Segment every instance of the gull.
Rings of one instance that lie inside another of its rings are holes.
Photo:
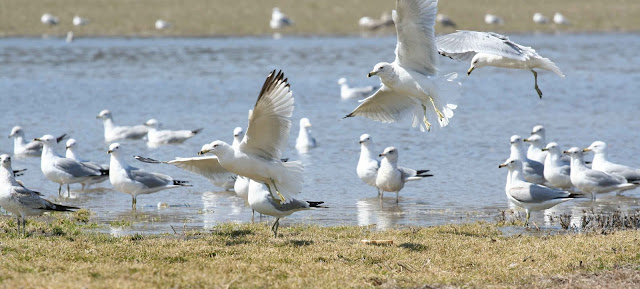
[[[502,18],[498,16],[491,14],[485,14],[484,21],[487,24],[501,25],[505,23],[504,22]]]
[[[132,195],[132,209],[136,210],[137,195],[148,194],[167,189],[189,186],[186,181],[176,180],[167,175],[157,173],[147,172],[131,166],[126,162],[121,154],[121,145],[118,143],[112,143],[107,153],[111,154],[110,161],[110,170],[109,179],[114,188],[119,191],[128,194]]]
[[[636,188],[637,184],[633,183],[628,183],[624,177],[610,174],[603,172],[591,169],[585,166],[583,158],[584,151],[576,147],[573,147],[563,152],[571,157],[571,171],[570,175],[571,181],[576,188],[585,193],[590,193],[592,197],[592,201],[596,199],[596,193],[605,193],[613,191],[618,191],[618,193]]]
[[[57,25],[59,22],[58,17],[56,17],[48,13],[46,13],[41,16],[41,22],[44,24],[52,26],[53,25]]]
[[[54,182],[59,184],[59,188],[58,193],[61,194],[62,185],[67,184],[67,194],[70,195],[69,184],[86,182],[92,179],[101,179],[105,175],[109,174],[109,170],[105,170],[98,167],[87,165],[72,159],[63,157],[58,154],[55,149],[56,139],[50,135],[45,135],[40,138],[33,139],[43,144],[43,148],[41,158],[41,169],[46,178]]]
[[[89,20],[85,18],[83,18],[77,15],[76,14],[73,18],[72,22],[74,26],[83,26],[88,24],[89,22]]]
[[[144,125],[148,127],[148,133],[147,137],[149,146],[155,146],[165,144],[173,144],[182,143],[186,140],[194,136],[203,130],[201,128],[193,130],[158,130],[161,125],[157,120],[152,118],[147,121]]]
[[[75,149],[77,145],[77,141],[71,137],[66,143],[66,150],[65,157],[71,159],[78,161],[85,165],[101,171],[104,171],[108,172],[110,166],[101,164],[83,159],[79,157]],[[104,182],[108,179],[108,173],[100,177],[92,178],[82,183],[82,187],[81,190],[84,190],[93,184]]]
[[[104,132],[105,142],[111,142],[116,140],[125,139],[140,139],[147,135],[148,129],[145,125],[127,126],[116,126],[113,121],[112,113],[108,110],[104,109],[98,114],[96,118],[103,120],[104,128]]]
[[[545,16],[541,13],[536,13],[533,15],[533,19],[534,23],[541,24],[545,24],[549,22],[549,21],[548,17]]]
[[[541,57],[535,50],[530,47],[520,45],[514,42],[510,41],[508,37],[492,32],[481,32],[460,30],[454,33],[439,36],[436,41],[439,53],[444,56],[461,61],[467,61],[471,58],[471,65],[467,73],[469,76],[474,69],[486,66],[491,66],[514,69],[529,70],[534,74],[535,89],[541,99],[543,93],[539,88],[537,82],[537,75],[536,68],[551,71],[564,78],[564,74],[560,70],[550,59]]]
[[[275,191],[283,205],[292,200],[291,195],[300,192],[303,181],[303,165],[300,161],[286,162],[281,161],[282,152],[286,147],[291,125],[290,117],[292,116],[294,99],[289,84],[281,71],[276,74],[275,69],[268,76],[260,92],[253,110],[249,115],[249,123],[246,134],[239,146],[235,148],[222,141],[216,140],[200,152],[203,153],[211,152],[217,156],[221,166],[234,173],[268,185],[270,192]]]
[[[366,17],[361,17],[358,22],[358,25],[363,28],[369,29],[370,30],[374,30],[380,27],[381,25],[381,23],[377,20],[371,17],[365,16]]]
[[[565,162],[562,158],[562,153],[556,142],[551,142],[541,150],[548,153],[544,162],[544,166],[543,175],[545,179],[551,186],[565,190],[570,190],[575,186],[571,183],[570,172],[570,163]]]
[[[347,78],[340,78],[338,81],[341,90],[340,91],[341,99],[344,100],[356,98],[362,98],[367,96],[372,93],[380,87],[376,86],[354,87],[350,87],[347,83]]]
[[[310,129],[312,125],[311,124],[308,118],[300,118],[300,125],[298,137],[297,137],[295,146],[298,151],[302,153],[306,153],[310,149],[316,147],[316,140],[311,135]]]
[[[36,141],[32,141],[28,143],[25,142],[25,137],[23,128],[20,126],[14,126],[8,138],[14,138],[14,156],[18,157],[31,156],[40,156],[42,152],[42,143]],[[66,137],[66,133],[56,138],[56,142],[60,142]]]
[[[325,206],[319,206],[325,202],[321,202],[303,201],[292,198],[286,204],[282,204],[271,195],[270,190],[266,184],[252,180],[250,179],[248,193],[248,203],[252,209],[264,215],[276,217],[276,220],[271,229],[274,234],[274,237],[277,237],[277,233],[279,226],[279,220],[297,211],[306,210],[313,208],[326,208]]]
[[[635,182],[640,181],[640,169],[638,169],[623,165],[610,162],[607,158],[607,144],[602,141],[595,141],[587,148],[583,149],[584,152],[593,151],[594,153],[594,157],[592,161],[592,169],[595,170],[624,177],[628,182]]]
[[[570,24],[567,18],[560,13],[555,13],[553,17],[553,20],[555,24],[562,25],[568,25]]]
[[[530,145],[527,151],[527,158],[544,164],[547,154],[543,149],[545,146],[543,138],[535,134],[525,139],[522,141],[530,143]]]
[[[72,31],[68,31],[66,36],[66,40],[64,40],[68,43],[69,43],[73,42],[74,38],[74,35]]]
[[[397,166],[398,154],[398,150],[394,147],[388,147],[378,156],[383,157],[380,163],[376,178],[376,186],[383,192],[396,192],[396,204],[399,200],[399,191],[403,188],[405,183],[409,181],[421,180],[426,177],[434,176],[426,173],[430,170],[416,170],[399,167]]]
[[[374,151],[372,137],[368,134],[362,134],[359,141],[361,149],[360,155],[356,170],[359,178],[365,183],[376,188],[378,192],[378,196],[380,196],[382,192],[380,190],[376,185],[376,179],[378,170],[380,166],[380,161],[374,158],[374,154],[371,152]]]
[[[167,21],[160,19],[158,19],[155,23],[155,28],[158,30],[163,30],[168,29],[173,25]]]
[[[546,142],[546,131],[543,125],[537,125],[533,127],[531,132],[531,136],[536,136],[540,137],[540,141],[539,142],[541,147],[545,146]],[[559,154],[561,155],[561,159],[564,164],[569,165],[570,165],[570,159],[568,155],[562,154],[562,150],[558,147]],[[529,155],[531,152],[533,158],[536,154],[537,153],[539,157],[539,152],[537,152],[537,151],[537,147],[534,147],[530,146],[527,152],[527,155],[530,159]],[[543,152],[545,156],[545,160],[547,154]],[[541,162],[544,164],[544,158]],[[529,150],[533,150],[534,151],[529,151]],[[556,145],[557,147],[557,142]]]
[[[446,27],[450,27],[454,28],[456,27],[456,23],[448,16],[444,14],[437,14],[436,17],[436,22],[440,23],[442,26]]]
[[[436,47],[434,29],[437,6],[437,0],[397,0],[392,16],[396,26],[397,34],[396,59],[391,63],[383,62],[376,64],[368,76],[378,75],[382,83],[381,87],[374,94],[363,100],[359,106],[345,117],[362,116],[378,121],[388,123],[397,121],[406,115],[413,114],[412,127],[420,126],[421,131],[429,131],[431,127],[428,117],[437,117],[440,127],[446,126],[453,115],[453,110],[458,106],[449,103],[446,98],[459,91],[459,83],[453,81],[458,75],[454,73],[441,77],[437,77],[437,51]]]
[[[527,182],[523,177],[523,168],[521,160],[509,158],[504,163],[499,165],[499,168],[508,167],[511,178],[507,185],[506,193],[509,200],[517,206],[525,209],[526,217],[525,226],[527,226],[529,221],[531,211],[539,211],[548,209],[558,204],[581,196],[566,191],[549,188],[544,186]]]
[[[278,7],[274,7],[272,11],[272,17],[271,15],[270,25],[271,29],[279,29],[284,28],[284,27],[293,25],[294,22],[290,19],[283,13],[282,13]]]
[[[525,154],[522,146],[523,142],[521,137],[517,135],[513,135],[510,139],[510,158],[518,160],[522,162],[523,170],[523,176],[525,180],[532,183],[541,184],[545,184],[544,173],[544,165],[540,162],[529,159]]]
[[[66,206],[53,203],[45,199],[41,198],[42,194],[38,192],[28,189],[20,182],[16,180],[12,169],[10,156],[3,153],[0,157],[0,206],[17,217],[18,233],[20,233],[20,225],[22,225],[22,233],[25,234],[26,220],[27,216],[33,216],[40,215],[48,211],[71,211],[79,208],[70,206]]]

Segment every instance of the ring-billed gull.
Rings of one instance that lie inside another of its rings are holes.
[[[632,183],[628,183],[624,177],[610,174],[603,172],[591,169],[585,166],[583,158],[584,151],[576,147],[573,147],[563,152],[571,157],[571,171],[570,175],[571,181],[576,188],[585,193],[590,193],[592,196],[592,200],[596,200],[596,193],[605,193],[615,191],[620,192],[633,189],[637,187],[637,184]]]
[[[446,27],[450,27],[454,28],[456,27],[456,23],[448,16],[444,14],[437,14],[436,17],[436,22],[441,24],[442,26]]]
[[[105,171],[109,171],[109,166],[86,160],[82,158],[77,154],[76,150],[77,142],[75,139],[71,138],[66,143],[66,148],[65,157],[71,159],[78,161],[86,165],[98,170]],[[82,182],[82,186],[81,190],[87,189],[90,185],[103,182],[108,179],[108,173],[99,178],[98,177],[89,179],[84,182]]]
[[[340,86],[340,91],[341,99],[344,100],[355,98],[362,98],[366,97],[372,93],[380,87],[376,86],[356,87],[350,87],[347,83],[347,78],[341,78],[337,81]]]
[[[97,167],[87,165],[72,159],[63,157],[57,153],[55,149],[56,139],[50,135],[44,135],[43,137],[34,139],[43,143],[43,148],[41,158],[41,169],[44,175],[50,180],[59,184],[59,188],[58,193],[61,194],[62,185],[67,184],[67,195],[70,196],[69,184],[78,183],[83,183],[91,179],[101,179],[105,175],[109,174],[109,170],[105,170]]]
[[[371,152],[374,152],[372,137],[368,134],[362,134],[359,141],[361,150],[359,159],[356,170],[359,178],[365,183],[376,188],[378,192],[378,196],[382,195],[381,194],[381,190],[376,186],[376,179],[378,170],[380,166],[380,162],[378,159],[374,158],[375,154]]]
[[[168,29],[172,27],[172,24],[166,20],[158,19],[155,23],[154,25],[157,30],[164,30]]]
[[[308,118],[301,118],[299,124],[299,132],[298,136],[296,140],[296,144],[295,146],[298,151],[302,153],[306,153],[310,149],[316,147],[316,141],[311,134],[310,129],[312,126]]]
[[[544,141],[539,135],[532,135],[522,141],[530,143],[530,145],[527,151],[527,158],[544,164],[547,154],[547,153],[543,150],[545,146]]]
[[[549,22],[549,21],[548,17],[545,16],[541,13],[538,12],[533,15],[533,19],[534,23],[539,24],[545,24]]]
[[[524,152],[523,145],[523,141],[521,137],[517,135],[513,135],[510,139],[510,158],[518,160],[522,162],[524,179],[532,183],[541,184],[545,184],[544,173],[544,165],[540,162],[528,159]]]
[[[104,109],[98,114],[96,118],[103,120],[104,128],[104,136],[106,142],[111,142],[116,140],[125,139],[140,139],[147,135],[148,127],[143,124],[134,126],[116,126],[113,120],[112,113],[108,110]]]
[[[584,149],[585,152],[590,151],[594,151],[594,157],[592,161],[592,169],[595,170],[618,175],[622,176],[629,182],[640,181],[640,169],[633,168],[628,166],[618,164],[608,161],[607,156],[607,143],[600,141],[594,141],[589,147]]]
[[[277,233],[279,226],[279,221],[280,219],[290,215],[295,212],[315,208],[326,208],[322,206],[319,206],[325,202],[302,201],[292,198],[285,204],[281,204],[278,200],[274,199],[268,187],[263,183],[250,180],[248,194],[248,203],[252,209],[264,215],[276,217],[276,220],[272,227],[272,232],[274,233],[274,237],[277,237]]]
[[[543,174],[545,179],[551,186],[565,190],[569,190],[573,188],[570,177],[570,163],[565,162],[562,158],[562,152],[556,142],[551,142],[543,149],[547,154],[544,164],[544,169]]]
[[[77,15],[75,15],[72,20],[72,24],[75,26],[83,26],[88,24],[89,22],[89,20],[85,18],[83,18]]]
[[[548,209],[558,204],[582,196],[565,191],[550,188],[540,185],[528,182],[523,178],[522,161],[512,158],[508,158],[504,163],[499,165],[499,168],[508,167],[511,179],[508,183],[506,191],[508,199],[515,205],[525,209],[526,213],[526,217],[525,226],[527,226],[529,221],[531,211],[538,211]]]
[[[53,203],[45,199],[41,198],[42,194],[38,192],[28,189],[15,179],[11,164],[11,157],[5,153],[0,156],[0,206],[17,217],[18,221],[18,233],[20,233],[20,227],[22,224],[22,232],[25,233],[26,217],[31,216],[40,215],[47,211],[71,211],[79,208],[70,206],[66,206]]]
[[[397,121],[406,115],[413,114],[412,127],[420,126],[421,131],[430,130],[431,124],[428,119],[436,116],[441,127],[446,126],[453,115],[453,110],[458,106],[448,103],[447,98],[458,92],[459,83],[453,81],[458,75],[451,74],[440,77],[436,76],[437,72],[437,51],[436,47],[434,29],[437,6],[437,0],[397,0],[392,16],[396,26],[397,34],[396,59],[391,63],[382,62],[375,65],[373,70],[367,76],[378,75],[383,85],[373,95],[363,100],[357,108],[345,117],[362,116],[385,123]]]
[[[44,24],[52,26],[52,25],[56,25],[60,22],[59,21],[58,17],[54,16],[53,15],[49,13],[46,13],[41,16],[41,22]]]
[[[111,154],[110,161],[110,171],[109,178],[111,183],[116,190],[132,196],[132,210],[136,209],[137,196],[143,194],[148,194],[167,189],[189,186],[186,181],[176,180],[167,175],[157,173],[147,172],[131,166],[126,162],[121,154],[121,145],[118,143],[112,143],[107,153]]]
[[[492,14],[485,14],[484,21],[487,24],[501,25],[504,24],[504,20],[500,17],[496,15]]]
[[[555,24],[562,25],[569,25],[570,23],[566,17],[560,13],[556,12],[553,17],[553,20]]]
[[[271,29],[279,29],[284,28],[284,27],[293,25],[294,22],[283,13],[282,13],[278,7],[274,7],[272,11],[272,17],[271,15],[270,25]]]
[[[25,137],[23,128],[20,126],[14,126],[8,138],[14,138],[14,156],[19,157],[30,156],[34,156],[38,157],[41,155],[43,146],[41,142],[35,141],[25,142]],[[58,143],[66,137],[66,133],[56,138],[56,140]]]
[[[292,116],[294,99],[288,83],[281,71],[276,74],[275,69],[268,76],[260,92],[253,110],[249,115],[249,124],[243,140],[237,149],[222,141],[216,140],[200,152],[203,153],[211,152],[217,156],[220,163],[224,168],[238,175],[244,176],[256,181],[267,184],[271,192],[275,191],[283,205],[291,200],[291,195],[300,192],[303,182],[303,165],[300,161],[286,162],[281,161],[282,152],[286,147],[291,125],[290,117]]]
[[[416,170],[400,167],[397,166],[398,156],[398,150],[394,147],[388,147],[378,156],[383,157],[380,163],[376,178],[376,186],[383,192],[396,192],[396,204],[399,200],[399,191],[403,188],[405,183],[409,181],[421,180],[426,177],[434,176],[426,173],[430,170]]]
[[[509,37],[491,32],[481,32],[460,30],[454,33],[439,36],[436,40],[439,53],[444,56],[461,61],[467,61],[471,58],[471,66],[467,73],[469,76],[474,69],[486,66],[492,66],[506,68],[528,70],[534,74],[535,89],[541,99],[543,93],[539,88],[537,82],[537,73],[534,69],[538,68],[551,71],[564,78],[564,74],[560,70],[550,59],[541,57],[535,50],[530,47],[523,46],[509,40]]]
[[[149,146],[155,146],[165,144],[173,144],[182,143],[202,131],[202,128],[197,129],[193,130],[159,130],[160,126],[161,126],[160,122],[153,118],[146,121],[144,125],[148,127],[148,132],[147,136]]]

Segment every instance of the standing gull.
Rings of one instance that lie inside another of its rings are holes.
[[[28,143],[25,142],[25,137],[23,128],[19,126],[14,126],[8,138],[14,138],[14,156],[18,157],[31,156],[41,156],[43,144],[37,141],[32,141]],[[64,134],[55,139],[58,143],[63,140],[67,136]]]
[[[585,193],[590,193],[594,201],[597,193],[605,193],[613,191],[617,191],[620,192],[633,189],[637,187],[637,184],[632,183],[628,183],[624,177],[610,174],[603,172],[591,169],[585,166],[583,158],[584,151],[576,147],[573,147],[568,150],[563,152],[571,157],[571,171],[570,175],[571,181],[576,188]]]
[[[281,29],[287,26],[289,26],[293,25],[293,21],[287,17],[284,13],[282,13],[278,7],[274,7],[272,11],[272,17],[271,15],[270,25],[271,29]]]
[[[110,166],[101,164],[83,159],[79,157],[76,151],[77,141],[71,137],[66,143],[66,152],[65,154],[66,158],[72,159],[82,163],[87,166],[92,167],[95,169],[108,172]],[[84,182],[82,182],[82,186],[81,190],[85,190],[92,184],[100,183],[106,181],[108,178],[108,173],[99,178],[98,177],[89,179]]]
[[[487,66],[527,70],[531,71],[534,75],[535,89],[541,99],[542,97],[542,92],[539,88],[537,82],[537,73],[534,69],[536,68],[551,71],[564,78],[564,74],[560,70],[552,61],[537,54],[535,50],[530,47],[523,46],[509,40],[509,37],[491,32],[481,32],[461,30],[457,32],[440,36],[436,40],[439,53],[444,56],[461,61],[467,61],[471,58],[471,66],[467,72],[469,76],[474,69]]]
[[[148,129],[145,125],[127,126],[116,126],[113,121],[112,113],[108,110],[104,109],[98,114],[96,118],[103,120],[104,128],[104,136],[106,142],[111,142],[116,140],[125,139],[140,139],[147,135]]]
[[[59,21],[58,17],[51,15],[53,14],[46,13],[41,16],[41,21],[42,23],[50,26],[56,25],[60,22]]]
[[[504,20],[500,17],[492,14],[485,14],[484,21],[487,24],[500,25],[504,24]]]
[[[349,87],[348,83],[346,78],[341,78],[337,81],[340,86],[340,91],[341,99],[344,100],[356,98],[361,98],[366,97],[380,87],[376,86],[356,87]]]
[[[109,174],[109,170],[105,170],[98,167],[87,165],[72,159],[60,156],[55,150],[56,139],[50,135],[44,135],[43,137],[34,139],[43,143],[43,148],[41,158],[41,169],[44,175],[50,180],[59,184],[59,189],[58,193],[61,194],[62,185],[67,184],[67,195],[70,196],[69,184],[86,182],[92,179],[101,179],[105,175]]]
[[[523,141],[521,137],[517,135],[513,135],[510,139],[510,158],[519,160],[522,162],[523,172],[523,176],[525,180],[532,183],[541,184],[545,184],[544,173],[544,165],[540,162],[528,159],[524,152],[523,145]]]
[[[26,217],[31,216],[40,215],[47,211],[71,211],[79,208],[61,205],[53,203],[45,199],[41,198],[42,194],[38,192],[28,189],[15,179],[11,164],[11,157],[5,153],[0,156],[0,206],[17,217],[18,221],[18,233],[20,233],[20,226],[22,226],[22,233],[25,234]]]
[[[458,106],[448,103],[447,97],[451,97],[455,93],[459,93],[459,83],[453,81],[458,75],[453,74],[437,77],[437,53],[434,30],[437,7],[437,0],[397,0],[392,16],[397,32],[396,60],[391,63],[383,62],[376,64],[368,76],[378,75],[382,83],[381,88],[367,98],[353,111],[345,117],[362,116],[378,121],[388,123],[397,121],[406,115],[413,115],[412,127],[420,126],[421,131],[430,130],[431,124],[428,119],[436,116],[441,127],[446,126],[453,115],[453,110]]]
[[[310,149],[316,147],[316,141],[311,134],[310,129],[312,126],[308,118],[301,118],[299,125],[299,133],[297,138],[295,148],[301,153],[306,153]]]
[[[395,147],[387,147],[382,154],[378,155],[384,159],[382,159],[376,177],[376,186],[383,192],[396,192],[396,204],[399,200],[399,191],[403,188],[405,183],[409,181],[420,180],[426,177],[434,176],[426,173],[430,170],[416,170],[399,167],[397,166],[398,152]]]
[[[549,22],[549,21],[548,17],[545,16],[541,13],[536,13],[533,15],[533,19],[534,23],[541,24],[545,24]]]
[[[566,17],[560,13],[556,12],[553,17],[553,20],[555,24],[562,25],[569,25],[570,23]]]
[[[527,151],[527,158],[542,163],[544,163],[548,152],[543,151],[545,146],[543,138],[538,135],[532,135],[522,141],[530,143],[530,145]]]
[[[592,161],[592,169],[603,172],[621,176],[625,178],[629,182],[635,182],[640,181],[640,169],[638,169],[623,165],[610,162],[607,158],[607,143],[600,141],[594,141],[589,147],[584,149],[585,152],[592,151],[594,152],[594,157]]]
[[[378,196],[380,196],[382,192],[376,185],[376,179],[378,170],[380,166],[380,162],[378,159],[374,158],[375,154],[371,153],[374,151],[373,142],[369,134],[362,134],[359,141],[361,150],[359,159],[356,170],[359,178],[365,183],[376,188],[378,192]]]
[[[562,153],[556,142],[551,142],[543,149],[547,154],[544,164],[543,174],[546,181],[553,187],[565,190],[570,190],[575,186],[571,183],[570,172],[570,163],[566,163],[562,158]]]
[[[83,18],[77,15],[75,15],[72,20],[73,25],[76,26],[83,26],[88,24],[89,22],[89,20],[85,18]]]
[[[159,130],[161,124],[157,120],[152,118],[147,121],[144,125],[148,127],[148,143],[151,147],[166,144],[175,144],[182,143],[202,131],[202,128],[197,129],[193,130]]]
[[[274,237],[277,237],[277,231],[279,227],[279,220],[297,211],[306,210],[313,208],[326,208],[321,206],[324,202],[303,201],[292,198],[285,204],[281,204],[278,200],[274,199],[267,185],[263,183],[251,180],[249,183],[248,196],[248,203],[252,209],[264,215],[276,217],[276,220],[271,229],[274,234]]]
[[[189,186],[186,181],[175,180],[171,177],[163,174],[147,172],[131,166],[126,162],[121,154],[121,145],[117,143],[112,143],[109,148],[108,153],[111,154],[110,163],[110,170],[109,179],[114,188],[118,191],[132,195],[132,210],[136,209],[137,196],[143,194],[148,194],[167,189]]]
[[[211,152],[217,156],[222,167],[238,175],[247,177],[255,181],[267,184],[271,192],[278,194],[281,203],[285,204],[291,201],[291,195],[300,192],[303,182],[303,165],[300,161],[282,162],[281,158],[282,152],[286,147],[291,125],[290,117],[292,116],[294,99],[288,83],[281,71],[276,74],[275,69],[268,76],[260,92],[253,110],[249,115],[249,124],[243,140],[237,149],[222,141],[216,140],[200,152],[203,153]]]

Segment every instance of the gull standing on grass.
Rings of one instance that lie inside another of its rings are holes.
[[[571,183],[570,172],[571,172],[570,163],[566,163],[562,158],[562,152],[556,142],[551,142],[543,149],[547,154],[544,164],[543,174],[546,181],[553,187],[565,190],[570,190],[575,186]]]
[[[95,169],[108,172],[110,166],[101,164],[83,159],[79,157],[76,151],[77,141],[71,137],[66,143],[66,152],[65,154],[66,158],[72,159],[82,163],[87,166],[92,167]],[[110,177],[106,174],[99,178],[92,178],[82,183],[82,190],[88,189],[90,185],[100,183],[105,181]]]
[[[403,188],[405,183],[409,181],[420,180],[426,177],[434,176],[426,173],[430,170],[416,170],[399,167],[397,166],[398,154],[398,150],[394,147],[388,147],[378,156],[383,157],[380,163],[376,178],[376,186],[383,192],[396,192],[396,203],[399,203],[399,191]]]
[[[274,234],[274,237],[277,237],[277,233],[279,226],[279,220],[297,211],[306,210],[313,208],[326,208],[325,206],[319,206],[325,202],[302,201],[294,198],[289,199],[287,203],[283,204],[278,200],[274,199],[267,185],[263,183],[251,180],[249,186],[248,203],[252,209],[264,215],[276,217],[276,220],[271,229]]]
[[[372,93],[380,87],[378,86],[354,87],[350,87],[347,83],[347,78],[341,78],[337,81],[340,86],[340,94],[342,100],[346,100],[356,98],[362,98],[366,97]]]
[[[63,157],[57,153],[55,149],[56,139],[50,135],[44,135],[43,137],[34,139],[43,143],[43,148],[41,158],[41,169],[44,175],[50,180],[59,184],[59,196],[61,193],[62,185],[67,184],[67,196],[70,196],[69,184],[86,182],[92,179],[102,179],[105,175],[109,174],[109,170],[105,170],[98,167],[87,165],[72,159]]]
[[[509,37],[492,32],[481,32],[460,30],[454,33],[439,36],[436,41],[439,53],[444,56],[461,61],[467,61],[471,58],[471,66],[467,73],[469,76],[474,69],[486,66],[491,66],[514,69],[529,70],[534,74],[535,89],[541,99],[542,97],[542,91],[538,88],[536,68],[551,71],[564,78],[564,74],[560,70],[552,61],[537,54],[535,50],[530,47],[523,46],[509,40]]]
[[[156,146],[166,144],[177,144],[182,143],[202,131],[202,128],[197,129],[193,130],[159,130],[161,124],[157,120],[152,118],[147,121],[144,125],[148,127],[148,132],[147,137],[149,146]]]
[[[591,169],[585,166],[583,158],[584,151],[576,147],[573,147],[568,150],[563,152],[571,157],[571,171],[570,175],[571,181],[576,188],[585,193],[590,193],[593,201],[595,201],[597,193],[605,193],[615,191],[620,192],[636,188],[638,184],[634,183],[628,183],[624,177],[610,174],[603,172]]]
[[[523,176],[525,180],[532,183],[541,184],[541,185],[545,183],[544,172],[544,165],[540,162],[529,159],[524,152],[523,145],[523,141],[521,137],[517,135],[513,135],[510,139],[510,158],[518,160],[522,162],[523,172]]]
[[[19,157],[31,156],[35,157],[40,156],[42,152],[43,144],[37,141],[32,141],[28,143],[25,142],[24,129],[20,126],[14,126],[8,138],[14,138],[14,156]],[[58,143],[66,137],[66,133],[56,138],[56,140]]]
[[[525,226],[527,226],[529,221],[531,211],[539,211],[548,209],[558,204],[582,196],[565,191],[550,188],[540,185],[528,182],[523,178],[522,163],[519,159],[509,158],[504,163],[499,165],[499,168],[508,167],[511,180],[507,182],[506,194],[510,201],[517,206],[525,209],[526,217]]]
[[[140,139],[147,135],[148,127],[144,125],[128,126],[116,126],[113,121],[112,113],[108,110],[104,109],[98,114],[96,118],[103,120],[104,128],[104,132],[105,142],[111,142],[116,140],[125,139]]]
[[[301,118],[299,125],[299,133],[297,138],[295,148],[301,153],[306,153],[310,149],[316,147],[316,141],[311,134],[310,129],[312,126],[308,118]]]
[[[448,125],[450,119],[453,115],[453,110],[458,106],[449,103],[449,98],[459,92],[459,83],[453,81],[458,75],[454,73],[441,77],[437,76],[437,51],[435,39],[434,29],[438,0],[396,0],[396,9],[391,14],[396,27],[397,33],[396,60],[391,63],[383,62],[376,64],[368,76],[378,75],[383,85],[374,94],[363,100],[359,106],[345,117],[362,116],[385,123],[396,122],[406,115],[413,115],[412,127],[420,126],[421,131],[430,130],[431,124],[429,118],[436,117],[441,127]]]
[[[0,206],[7,211],[15,215],[18,221],[18,233],[20,233],[20,226],[22,226],[22,234],[25,234],[26,221],[26,217],[40,215],[47,211],[71,211],[79,208],[70,206],[66,206],[53,203],[45,199],[41,198],[42,194],[38,192],[28,189],[15,179],[11,164],[11,157],[5,153],[0,156]]]
[[[110,161],[110,171],[109,178],[111,183],[116,190],[132,196],[132,209],[136,210],[137,195],[148,194],[167,189],[189,186],[186,181],[176,180],[167,175],[157,173],[147,172],[131,166],[126,162],[121,154],[121,145],[118,143],[112,143],[109,148],[108,153],[111,154]]]
[[[593,151],[594,153],[594,157],[592,161],[592,169],[595,170],[624,177],[628,182],[635,182],[640,181],[640,169],[638,169],[623,165],[610,162],[607,158],[607,143],[600,141],[595,141],[587,148],[583,149],[584,152]]]
[[[294,99],[289,84],[281,71],[276,74],[275,69],[268,76],[260,92],[253,110],[249,115],[249,122],[246,134],[239,146],[235,148],[222,141],[216,140],[200,152],[203,153],[211,152],[217,156],[220,163],[224,168],[238,175],[247,177],[255,181],[267,184],[270,192],[278,194],[281,204],[289,203],[292,199],[291,195],[300,192],[303,182],[303,164],[299,161],[281,162],[282,151],[286,148],[291,125],[290,119],[292,115]]]

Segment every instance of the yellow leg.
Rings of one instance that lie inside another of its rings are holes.
[[[280,193],[276,185],[274,180],[272,178],[271,180],[272,184],[274,187],[276,191],[276,193],[280,199],[280,204],[283,204],[286,200],[284,196]],[[270,187],[268,185],[271,194],[274,199],[275,197],[271,191]]]
[[[430,131],[431,125],[431,124],[428,120],[426,114],[426,106],[422,105],[423,111],[423,123],[425,124],[427,132],[428,131]]]
[[[439,120],[441,120],[445,118],[444,114],[438,109],[435,103],[433,98],[429,95],[429,98],[433,106],[433,107],[439,118]]]

